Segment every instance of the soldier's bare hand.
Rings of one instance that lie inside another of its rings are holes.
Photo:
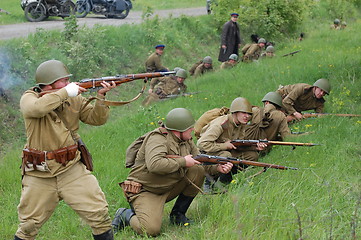
[[[263,142],[258,142],[257,145],[256,149],[260,151],[265,150],[267,146],[267,144]]]
[[[294,117],[298,120],[299,120],[303,119],[303,115],[301,113],[297,112],[296,112],[292,114],[294,115]]]
[[[114,81],[110,82],[112,83],[110,84],[107,82],[103,81],[101,84],[103,88],[101,88],[98,92],[98,94],[102,95],[106,95],[104,94],[117,86],[116,85]]]
[[[217,169],[217,171],[221,173],[226,174],[230,172],[233,166],[233,164],[229,162],[225,163],[227,164],[218,164]]]
[[[231,142],[231,140],[229,140],[225,142],[226,148],[227,149],[237,149]]]
[[[197,164],[200,164],[200,162],[194,159],[193,159],[192,155],[188,155],[184,157],[186,162],[186,167],[188,168],[193,166]]]

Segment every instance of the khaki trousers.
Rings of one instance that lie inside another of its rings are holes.
[[[129,201],[134,210],[136,215],[131,218],[130,223],[131,227],[139,234],[146,234],[152,236],[157,236],[160,232],[164,207],[165,203],[170,201],[177,197],[181,193],[186,196],[194,197],[198,194],[198,189],[191,184],[186,178],[182,178],[170,191],[163,194],[156,194],[146,191],[142,191],[139,193],[129,197]],[[196,185],[201,188],[204,180],[204,167],[196,165],[187,169],[186,173],[186,177]]]
[[[42,178],[25,175],[22,181],[22,192],[20,202],[18,206],[18,215],[20,222],[16,235],[22,239],[34,239],[42,225],[48,220],[54,211],[60,200],[62,200],[70,206],[92,229],[93,234],[98,235],[111,229],[111,220],[108,213],[108,205],[104,195],[99,186],[97,179],[85,167],[81,162],[78,162],[67,171],[55,177],[49,178]],[[66,215],[64,219],[66,222]]]

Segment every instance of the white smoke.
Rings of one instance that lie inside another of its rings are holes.
[[[13,87],[20,86],[22,85],[24,81],[13,73],[12,71],[11,62],[11,58],[8,52],[5,48],[1,47],[0,50],[0,89],[4,90],[8,90]]]

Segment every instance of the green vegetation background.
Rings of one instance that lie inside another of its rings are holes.
[[[360,132],[361,118],[324,117],[305,120],[292,126],[293,131],[308,131],[312,134],[287,139],[291,141],[320,143],[324,145],[310,148],[300,147],[294,149],[279,146],[260,161],[301,168],[297,171],[280,171],[271,169],[253,179],[246,179],[259,169],[251,169],[235,176],[236,182],[229,186],[229,193],[222,195],[206,196],[198,195],[188,212],[188,216],[195,220],[195,224],[185,228],[170,226],[168,216],[173,203],[166,204],[162,234],[158,239],[354,239],[360,238],[361,166]],[[202,91],[195,95],[162,102],[147,108],[139,106],[142,99],[120,108],[112,108],[111,117],[106,125],[98,127],[83,126],[80,133],[93,155],[95,169],[94,173],[107,197],[111,218],[118,207],[126,207],[127,203],[117,183],[125,179],[129,170],[124,167],[125,149],[134,139],[157,126],[157,122],[163,118],[170,109],[177,107],[187,107],[197,119],[204,111],[215,107],[228,106],[235,97],[244,96],[254,105],[261,105],[261,99],[267,92],[276,90],[280,84],[290,84],[302,82],[311,84],[321,77],[329,79],[333,87],[331,94],[326,97],[326,113],[361,113],[360,55],[361,51],[359,31],[361,20],[348,21],[348,27],[343,31],[333,31],[329,29],[330,21],[304,25],[306,37],[302,42],[297,41],[296,35],[288,39],[276,39],[277,57],[250,64],[241,63],[234,69],[215,72],[196,79],[189,78],[186,82],[190,92]],[[40,31],[28,38],[1,42],[2,61],[7,60],[13,69],[8,76],[9,82],[17,83],[9,88],[19,90],[14,92],[7,92],[8,102],[2,99],[0,103],[2,126],[1,130],[0,191],[0,239],[11,239],[16,231],[18,222],[16,210],[21,190],[20,161],[21,147],[25,143],[24,130],[18,108],[18,101],[22,91],[33,84],[33,77],[36,66],[43,61],[52,58],[60,59],[66,63],[74,75],[74,80],[91,77],[142,72],[144,60],[158,42],[167,44],[163,61],[165,65],[171,68],[178,66],[188,69],[193,63],[207,55],[217,58],[219,43],[219,33],[210,15],[197,18],[186,18],[160,20],[156,18],[141,25],[128,25],[120,27],[97,27],[93,29],[75,29],[73,20],[68,21],[64,32]],[[42,228],[37,239],[91,239],[91,231],[68,206],[61,202],[52,217]],[[140,81],[121,86],[111,95],[111,99],[128,99],[136,94],[141,85]],[[128,228],[114,239],[140,239]],[[281,57],[281,55],[299,49],[303,50],[292,57]],[[215,60],[215,68],[219,69],[219,63]],[[250,33],[245,33],[245,41]]]

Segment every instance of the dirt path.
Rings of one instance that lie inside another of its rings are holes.
[[[61,18],[57,18],[56,20],[37,22],[36,23],[30,22],[18,24],[4,25],[0,25],[0,40],[8,40],[14,38],[25,37],[32,33],[35,33],[38,28],[53,30],[54,29],[64,29],[64,22]],[[142,17],[141,19],[142,11],[131,11],[126,19],[108,19],[101,15],[90,15],[84,18],[78,19],[79,26],[83,26],[92,27],[96,24],[109,25],[118,26],[124,24],[137,24],[142,22]],[[205,7],[201,7],[199,8],[173,9],[169,10],[164,10],[154,11],[154,15],[158,15],[159,17],[164,18],[169,16],[178,17],[182,15],[191,16],[196,16],[208,14]]]

